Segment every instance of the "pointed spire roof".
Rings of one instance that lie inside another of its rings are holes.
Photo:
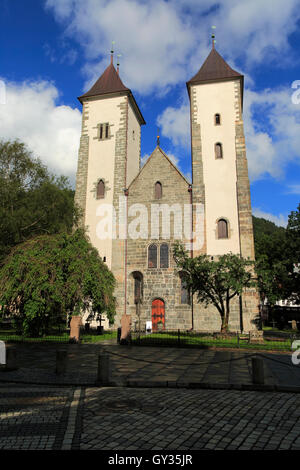
[[[131,92],[122,82],[119,75],[116,70],[112,62],[111,62],[104,72],[100,77],[90,89],[90,90],[78,98],[80,101],[85,98],[89,97],[102,95],[111,93],[122,92]]]
[[[225,79],[236,78],[243,78],[243,75],[242,75],[230,67],[214,47],[213,47],[210,53],[205,61],[202,66],[196,74],[187,84],[195,84],[208,81],[217,81]]]
[[[84,94],[77,98],[81,103],[88,98],[100,96],[108,94],[115,94],[124,93],[128,95],[135,110],[139,119],[141,124],[146,124],[140,110],[130,89],[125,86],[122,81],[120,77],[113,64],[113,60],[111,56],[111,63],[106,69],[100,77],[89,90]]]

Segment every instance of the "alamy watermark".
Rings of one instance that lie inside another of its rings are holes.
[[[0,341],[0,364],[6,364],[6,349],[4,341]]]
[[[295,90],[292,95],[291,99],[293,104],[298,105],[300,104],[300,80],[294,80],[291,86],[292,89],[296,89]]]
[[[96,216],[101,218],[96,227],[96,233],[98,238],[102,240],[109,239],[125,239],[129,238],[133,240],[142,239],[147,240],[164,239],[166,240],[171,238],[171,231],[173,240],[182,240],[188,250],[192,248],[197,250],[201,249],[204,243],[204,205],[199,203],[197,204],[182,204],[176,203],[171,205],[167,204],[151,204],[150,209],[145,205],[137,203],[127,207],[127,201],[125,196],[119,196],[119,205],[117,209],[111,204],[107,203],[99,204],[96,212]],[[171,219],[173,219],[173,227],[171,227]]]
[[[292,353],[292,363],[295,365],[299,365],[300,363],[300,340],[294,340],[292,344],[292,350],[296,350]]]
[[[2,104],[6,104],[6,86],[3,80],[0,80],[0,105]]]

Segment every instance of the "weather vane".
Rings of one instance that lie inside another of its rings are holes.
[[[157,146],[161,145],[160,144],[160,130],[158,126],[157,131]]]
[[[216,43],[214,31],[213,31],[211,36],[212,38],[212,46],[214,49],[214,47]],[[216,26],[212,26],[212,29],[215,30],[216,28]]]
[[[117,54],[117,72],[119,75],[119,67],[120,63],[119,62],[119,58],[123,56],[121,54]]]

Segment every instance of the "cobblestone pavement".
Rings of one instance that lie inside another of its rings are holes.
[[[53,450],[57,449],[80,450],[150,450],[255,449],[273,450],[278,449],[300,450],[300,395],[291,393],[217,390],[152,389],[77,387],[26,387],[14,384],[0,384],[0,449],[10,449]]]
[[[19,369],[11,372],[4,372],[0,370],[0,381],[14,381],[23,383],[81,385],[94,385],[97,377],[98,354],[105,349],[109,353],[111,368],[111,378],[114,385],[150,386],[150,382],[165,386],[169,386],[200,383],[209,384],[217,384],[252,385],[252,358],[255,352],[232,350],[208,350],[173,348],[129,347],[108,343],[84,345],[48,345],[26,344],[16,345]],[[300,365],[292,365],[291,354],[276,354],[264,353],[265,385],[270,386],[280,386],[282,392],[284,387],[288,386],[300,389]],[[60,377],[55,374],[56,349],[66,349],[68,354],[67,373]]]

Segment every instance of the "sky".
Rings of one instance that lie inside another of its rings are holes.
[[[290,0],[122,0],[0,0],[0,139],[21,139],[55,174],[68,176],[73,187],[75,183],[81,123],[81,105],[76,97],[87,91],[109,64],[111,47],[114,40],[115,64],[119,55],[121,80],[132,91],[146,121],[142,129],[141,157],[144,163],[156,146],[157,127],[160,129],[160,146],[168,154],[185,176],[191,179],[191,162],[189,104],[186,83],[200,68],[211,49],[211,33],[216,35],[216,48],[230,66],[245,76],[244,120],[253,214],[270,220],[278,225],[285,226],[290,212],[297,209],[300,197],[300,0]]]

